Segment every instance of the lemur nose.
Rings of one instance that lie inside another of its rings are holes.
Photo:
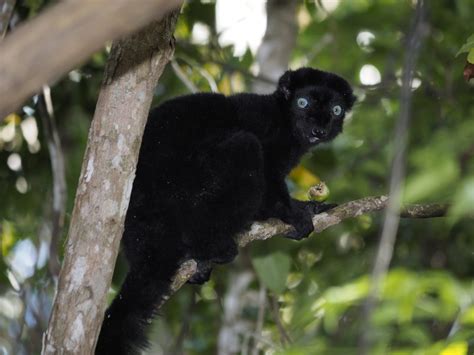
[[[312,130],[312,134],[315,136],[322,137],[326,136],[327,132],[325,129],[319,128],[313,128]]]

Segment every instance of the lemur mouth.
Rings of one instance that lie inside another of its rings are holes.
[[[313,128],[311,132],[311,136],[312,135],[309,139],[310,143],[316,143],[323,139],[327,136],[328,132],[326,130],[319,128]]]

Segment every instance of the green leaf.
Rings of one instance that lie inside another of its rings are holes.
[[[408,203],[416,202],[430,197],[444,195],[451,189],[453,183],[459,175],[459,169],[452,157],[439,155],[437,164],[428,167],[424,169],[420,169],[417,173],[410,175],[407,179],[404,197],[404,201]]]
[[[455,194],[452,207],[449,212],[451,222],[456,222],[460,218],[467,215],[474,213],[474,178],[469,178],[463,182],[457,190]]]
[[[468,38],[466,42],[459,50],[456,55],[457,56],[462,53],[470,53],[471,49],[473,49],[474,47],[474,34]]]
[[[474,48],[471,48],[467,57],[467,61],[472,64],[474,64]]]
[[[290,258],[281,252],[275,252],[275,253],[263,256],[257,256],[252,258],[252,263],[257,274],[261,282],[269,289],[276,293],[281,293],[285,289],[287,277],[290,269]]]

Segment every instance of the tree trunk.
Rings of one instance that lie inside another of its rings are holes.
[[[112,277],[123,229],[123,224],[134,179],[138,154],[144,128],[156,83],[174,51],[173,33],[178,15],[176,10],[158,23],[154,23],[137,33],[113,44],[105,71],[105,75],[91,127],[79,181],[63,264],[59,279],[58,288],[48,328],[44,336],[42,354],[93,354],[106,304],[106,296]]]
[[[279,78],[288,67],[290,56],[295,46],[298,29],[296,14],[296,10],[297,0],[268,0],[266,8],[267,12],[267,26],[265,34],[257,53],[257,61],[259,68],[259,75],[271,80],[277,82]],[[253,92],[264,94],[274,92],[276,84],[260,81],[256,81],[253,87]]]

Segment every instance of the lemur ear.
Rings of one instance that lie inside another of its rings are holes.
[[[283,95],[286,100],[289,100],[291,96],[292,89],[292,85],[291,80],[293,72],[292,70],[287,70],[280,78],[278,83],[278,87],[277,90]]]

